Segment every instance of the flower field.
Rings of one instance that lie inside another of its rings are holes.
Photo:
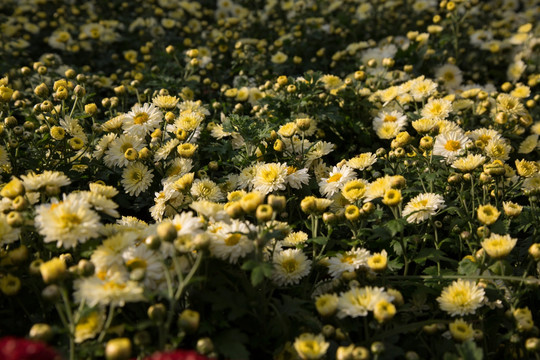
[[[540,92],[540,1],[534,0],[235,0],[157,0],[111,1],[3,0],[0,7],[0,356],[1,360],[47,360],[360,359],[540,359]]]

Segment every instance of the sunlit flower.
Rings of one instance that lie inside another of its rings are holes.
[[[436,120],[443,120],[447,118],[449,114],[452,109],[452,104],[449,100],[443,99],[435,99],[429,101],[424,107],[421,112],[421,115],[425,118]]]
[[[447,312],[452,316],[474,314],[477,308],[481,306],[484,299],[484,289],[476,284],[475,282],[459,279],[448,286],[444,288],[441,294],[437,299],[442,310]]]
[[[343,318],[349,316],[354,318],[359,316],[363,317],[368,315],[368,311],[373,311],[375,306],[379,301],[384,300],[391,302],[394,298],[383,290],[385,289],[383,288],[367,286],[362,288],[353,288],[346,292],[340,294],[338,305],[338,317]]]
[[[363,266],[367,266],[367,262],[370,256],[370,252],[368,250],[361,248],[350,250],[344,253],[339,253],[335,256],[328,259],[328,271],[330,275],[334,278],[338,278],[345,272],[353,272]]]
[[[470,154],[466,156],[458,158],[453,162],[451,166],[463,172],[470,172],[482,165],[487,159],[483,156],[478,154]]]
[[[491,234],[490,237],[482,241],[481,246],[489,256],[495,259],[503,258],[507,256],[515,246],[517,242],[517,238],[511,238],[509,234],[505,235]]]
[[[376,163],[377,159],[377,155],[370,153],[372,152],[366,152],[368,153],[363,153],[354,157],[349,160],[348,159],[347,165],[352,168],[355,169],[360,170],[364,170]]]
[[[254,190],[259,192],[265,195],[278,190],[286,190],[286,180],[288,173],[288,168],[286,164],[276,163],[267,163],[267,164],[258,165],[255,176],[253,180],[253,185]]]
[[[155,105],[146,102],[143,106],[136,104],[132,107],[131,111],[127,113],[123,120],[123,125],[124,133],[142,137],[149,134],[157,128],[158,128],[163,117],[162,113]]]
[[[304,333],[295,339],[295,341],[293,345],[298,355],[302,359],[319,359],[323,357],[326,353],[328,349],[330,344],[326,342],[324,337],[322,334],[316,335],[309,333]]]
[[[149,170],[147,166],[140,162],[134,162],[136,163],[129,164],[124,170],[122,174],[122,179],[121,181],[125,191],[132,196],[138,196],[142,192],[146,191],[150,186],[154,177],[152,170]]]
[[[495,206],[488,204],[486,205],[482,205],[478,207],[477,211],[477,215],[478,219],[482,224],[486,225],[490,225],[496,222],[500,214],[500,213]]]
[[[442,156],[449,162],[453,161],[456,157],[464,153],[466,146],[469,141],[463,133],[459,131],[441,134],[436,137],[433,149],[433,155],[437,155]]]
[[[344,184],[355,177],[355,173],[353,169],[347,166],[343,166],[339,168],[335,166],[334,167],[327,178],[322,178],[319,183],[319,187],[322,195],[329,197],[331,197],[340,191]]]
[[[445,206],[443,197],[441,195],[432,193],[424,193],[419,195],[418,195],[409,201],[402,212],[402,216],[406,218],[409,223],[419,223],[426,220],[431,217],[435,215],[439,210],[444,208]]]
[[[223,200],[224,196],[220,189],[215,182],[207,178],[203,179],[196,179],[193,183],[191,187],[191,194],[195,200],[205,200],[209,201],[216,202]]]
[[[301,249],[286,249],[288,250],[275,251],[273,257],[273,263],[274,267],[272,275],[272,280],[279,286],[284,286],[297,284],[301,279],[309,274],[311,267],[311,262],[303,252]]]
[[[450,333],[455,340],[462,342],[473,339],[474,337],[474,331],[471,325],[465,321],[461,319],[456,319],[455,321],[449,324]]]

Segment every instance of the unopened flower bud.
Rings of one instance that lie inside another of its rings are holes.
[[[29,332],[29,335],[30,339],[37,341],[47,342],[51,340],[53,336],[53,331],[50,325],[43,323],[37,323],[32,326]]]
[[[131,355],[132,347],[131,342],[129,338],[116,338],[108,341],[106,345],[105,354],[107,360],[127,360]]]
[[[192,333],[197,331],[199,326],[200,319],[200,315],[197,311],[186,309],[179,315],[178,322],[178,327],[182,330],[186,331],[188,333]]]

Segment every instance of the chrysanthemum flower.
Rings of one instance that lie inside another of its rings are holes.
[[[363,153],[354,157],[349,160],[348,159],[347,165],[352,168],[355,169],[360,170],[364,170],[376,163],[377,159],[376,155],[371,153],[372,152],[366,152],[368,153]]]
[[[367,261],[370,256],[370,252],[368,250],[361,248],[350,250],[344,253],[340,253],[333,257],[328,260],[328,270],[330,275],[334,278],[338,278],[345,272],[352,272],[356,270],[362,266],[367,266]]]
[[[152,182],[154,176],[151,169],[150,171],[147,166],[140,162],[136,162],[128,165],[124,170],[122,174],[122,182],[124,189],[129,195],[134,196],[138,196],[142,192],[146,191],[150,186]]]
[[[253,227],[236,220],[232,220],[230,224],[219,222],[210,227],[211,237],[210,250],[213,256],[228,261],[233,264],[237,262],[239,258],[243,257],[253,251],[255,243],[246,236],[249,232],[253,231]]]
[[[276,251],[273,256],[273,263],[274,267],[272,275],[272,280],[279,286],[284,286],[296,284],[304,277],[309,274],[311,267],[311,262],[303,252],[301,249],[288,249],[286,250]]]
[[[380,324],[391,319],[395,316],[396,312],[396,306],[389,301],[384,298],[376,303],[373,312],[374,317]]]
[[[463,172],[470,172],[482,165],[487,159],[483,156],[478,154],[470,154],[465,157],[458,158],[453,162],[451,166]]]
[[[304,185],[308,185],[310,176],[308,173],[308,169],[304,168],[299,170],[292,166],[288,166],[287,169],[286,183],[293,189],[301,189]]]
[[[322,316],[330,316],[334,314],[337,310],[338,303],[340,298],[335,294],[322,294],[316,298],[315,305],[318,313]]]
[[[35,222],[39,233],[44,237],[44,242],[52,242],[56,241],[58,247],[73,248],[79,243],[84,243],[89,239],[99,236],[99,231],[101,227],[99,215],[92,210],[89,205],[82,196],[74,196],[76,195],[64,196],[63,201],[41,205],[36,208],[36,213]]]
[[[457,89],[461,84],[463,77],[460,69],[456,65],[450,64],[445,64],[435,70],[435,78],[442,80],[443,84],[447,89],[452,90]]]
[[[409,223],[419,223],[426,220],[430,217],[435,215],[437,211],[445,207],[443,198],[441,195],[432,193],[423,193],[411,199],[402,212],[402,216],[406,218]]]
[[[216,202],[223,200],[224,196],[217,184],[208,178],[202,179],[196,179],[193,183],[190,191],[195,200],[205,200],[209,201]]]
[[[517,172],[520,176],[527,178],[532,176],[538,173],[539,169],[540,168],[536,162],[532,161],[528,161],[524,159],[520,160],[515,160],[515,164]]]
[[[328,349],[330,344],[326,342],[324,337],[322,334],[316,335],[309,333],[304,333],[295,339],[293,346],[301,359],[319,359],[323,357],[326,353]]]
[[[509,159],[509,155],[512,150],[512,148],[504,139],[500,138],[501,139],[491,139],[487,144],[484,149],[487,156],[491,158],[491,160],[498,160],[505,161]]]
[[[452,316],[460,315],[461,316],[469,314],[474,314],[477,308],[481,306],[484,299],[484,289],[472,281],[465,281],[460,279],[443,289],[441,295],[437,299],[442,310],[447,312]]]
[[[462,342],[473,339],[474,337],[474,331],[471,325],[465,321],[461,319],[456,319],[455,321],[449,324],[450,333],[455,340]]]
[[[515,246],[517,242],[517,238],[511,238],[509,234],[504,235],[493,234],[492,233],[490,237],[482,241],[481,245],[484,250],[491,258],[498,259],[506,257],[511,251]]]
[[[265,195],[278,190],[286,190],[286,180],[288,173],[288,169],[287,164],[275,163],[266,163],[258,166],[255,176],[253,180],[253,186],[254,190],[259,192]]]
[[[10,226],[7,220],[7,216],[3,213],[0,213],[0,245],[4,246],[5,245],[13,243],[19,239],[20,232],[20,228],[14,228]]]
[[[175,96],[165,95],[158,95],[152,99],[153,104],[158,107],[165,110],[170,110],[175,108],[178,103],[179,99]]]
[[[478,207],[477,212],[478,219],[482,224],[486,225],[490,225],[496,222],[500,215],[500,213],[497,208],[492,205],[488,204],[486,205],[482,205]]]
[[[340,294],[338,305],[338,317],[341,318],[348,316],[352,317],[367,316],[368,311],[373,311],[375,306],[379,301],[384,300],[391,302],[394,298],[384,291],[384,288],[367,286],[362,288],[353,288],[346,292]]]
[[[503,209],[506,216],[511,217],[515,217],[522,213],[523,206],[520,205],[509,201],[505,201],[507,202],[503,202]]]
[[[123,125],[124,133],[137,136],[143,138],[158,128],[163,117],[162,113],[155,105],[146,102],[144,105],[136,104],[132,107],[131,111],[127,113],[123,120]]]
[[[95,337],[101,330],[105,322],[106,316],[103,308],[98,307],[85,314],[80,318],[75,327],[75,333],[74,335],[76,343],[81,343],[87,340]]]
[[[437,155],[442,156],[449,162],[453,161],[456,157],[464,153],[466,146],[469,141],[463,133],[459,131],[445,133],[438,135],[435,139],[433,150],[433,155]]]
[[[79,279],[74,281],[74,297],[76,303],[84,302],[92,307],[98,305],[106,306],[110,304],[117,306],[123,307],[126,302],[133,302],[144,301],[143,288],[140,284],[134,281],[128,280],[120,273],[115,272],[106,276],[102,279],[96,276],[93,276]]]
[[[132,148],[139,152],[145,145],[142,138],[134,135],[129,134],[125,134],[111,141],[108,145],[108,150],[106,150],[105,155],[103,159],[105,164],[110,167],[123,167],[127,166],[131,162],[125,157],[125,153],[128,149]]]
[[[296,232],[292,232],[287,235],[283,240],[283,246],[296,246],[300,244],[305,243],[308,239],[308,234],[302,231],[298,231]]]
[[[449,114],[452,109],[452,104],[449,100],[443,99],[433,99],[428,102],[421,111],[421,115],[425,118],[436,120],[443,120],[447,118]]]
[[[319,183],[319,187],[322,195],[327,197],[331,197],[340,191],[344,184],[355,177],[355,173],[353,169],[345,165],[340,168],[335,166],[328,176],[328,178],[322,178]]]
[[[341,192],[344,198],[353,203],[363,198],[363,197],[366,192],[368,183],[362,179],[353,179],[344,184],[343,188],[342,188]]]
[[[55,171],[46,170],[40,174],[35,174],[34,172],[30,172],[26,175],[21,175],[21,179],[26,191],[37,191],[44,188],[48,186],[52,186],[58,188],[71,184],[71,181],[64,173]]]

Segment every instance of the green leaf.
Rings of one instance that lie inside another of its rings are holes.
[[[388,221],[385,225],[385,226],[390,232],[392,237],[403,230],[407,221],[404,219],[395,219]]]
[[[249,340],[248,336],[237,329],[230,329],[222,332],[217,335],[213,340],[215,346],[218,352],[226,358],[239,360],[244,359],[249,359],[250,354],[244,344]]]
[[[325,237],[320,236],[322,237],[317,237],[309,239],[308,242],[312,242],[321,245],[325,245],[327,243],[328,239],[329,238]]]
[[[472,275],[479,274],[478,264],[474,262],[469,259],[464,259],[459,263],[458,270],[458,274],[463,275]]]
[[[472,341],[467,341],[457,346],[458,353],[461,355],[462,359],[467,360],[482,360],[483,358],[483,352],[482,348],[478,347],[475,342],[471,340]]]
[[[415,262],[421,265],[425,264],[426,260],[431,260],[435,262],[439,261],[443,258],[444,252],[440,250],[432,248],[423,248],[413,260]]]

